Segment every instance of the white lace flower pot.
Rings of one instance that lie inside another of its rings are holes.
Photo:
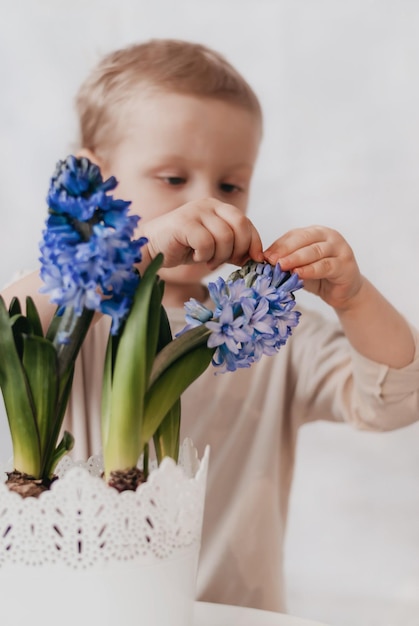
[[[102,626],[191,626],[195,593],[196,571],[200,545],[209,452],[207,448],[200,462],[190,441],[186,440],[182,446],[180,467],[168,458],[150,473],[149,480],[134,492],[119,493],[106,485],[100,477],[100,460],[92,457],[86,465],[74,464],[68,460],[60,466],[59,478],[49,491],[36,498],[23,499],[0,483],[0,624],[7,626],[25,626],[35,622],[44,626],[68,626],[98,624]]]

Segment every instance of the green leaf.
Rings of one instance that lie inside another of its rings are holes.
[[[107,449],[109,440],[109,434],[111,421],[112,399],[112,381],[114,365],[117,350],[117,346],[119,342],[119,336],[115,336],[109,335],[106,351],[102,383],[101,410],[101,431],[102,445],[103,449]]]
[[[30,334],[31,330],[30,325],[26,317],[21,314],[17,314],[10,317],[10,322],[16,349],[20,360],[22,359],[23,355],[23,340],[24,336]]]
[[[161,304],[160,313],[160,324],[158,338],[157,349],[157,353],[161,351],[165,346],[171,342],[173,338],[168,317],[165,308]],[[159,285],[161,290],[160,303],[163,299],[164,287],[164,282],[160,280]],[[154,360],[152,365],[154,366]]]
[[[62,321],[62,316],[61,316],[57,314],[60,307],[57,307],[54,314],[53,318],[51,319],[50,323],[46,332],[46,337],[49,341],[53,342],[56,335],[59,327]]]
[[[179,398],[169,410],[153,437],[157,460],[159,464],[164,457],[168,456],[172,458],[177,462],[178,458],[180,435],[181,413],[181,403]],[[173,338],[166,310],[162,306],[160,325],[158,348],[158,353],[171,342]]]
[[[154,443],[158,464],[160,464],[163,458],[167,456],[173,458],[177,463],[178,459],[180,436],[181,412],[181,400],[178,398],[163,419],[157,430],[153,436]]]
[[[16,347],[8,311],[3,300],[0,296],[0,344],[3,357],[0,361],[0,383],[9,424],[13,447],[14,466],[16,470],[26,473],[39,478],[41,466],[40,451],[40,444],[37,429],[33,401],[27,379]]]
[[[50,478],[52,474],[57,461],[53,462],[56,456],[56,446],[61,430],[66,408],[68,403],[68,399],[71,391],[74,373],[74,366],[71,369],[67,371],[66,375],[61,377],[60,384],[58,405],[57,405],[53,427],[49,434],[49,440],[43,456],[43,462],[42,475]]]
[[[155,359],[150,377],[150,381],[149,386],[153,385],[154,383],[169,366],[179,358],[179,356],[188,352],[197,346],[206,345],[209,336],[212,332],[204,325],[200,325],[185,332],[166,345],[158,354]]]
[[[62,439],[57,447],[54,452],[51,462],[50,471],[48,476],[51,477],[58,463],[74,446],[74,436],[67,431],[65,431]]]
[[[12,316],[20,315],[22,312],[20,302],[17,297],[13,297],[10,303],[9,308],[9,317],[14,317]]]
[[[43,331],[41,322],[40,317],[37,310],[33,300],[31,297],[26,297],[26,315],[32,329],[32,333],[40,337],[43,337]]]
[[[144,417],[142,435],[142,446],[152,437],[159,427],[165,416],[184,391],[195,380],[206,370],[210,363],[215,349],[209,349],[206,345],[199,345],[181,355],[167,368],[163,372],[148,390],[145,401]]]
[[[159,323],[160,306],[155,306],[156,299],[158,295],[156,285],[156,274],[162,262],[162,255],[158,255],[147,268],[137,288],[129,315],[126,321],[119,341],[113,369],[110,403],[110,411],[105,417],[107,428],[106,445],[103,445],[105,470],[107,476],[113,470],[122,470],[136,465],[141,451],[140,444],[140,434],[142,423],[144,398],[148,383],[148,375],[156,348]],[[105,401],[109,402],[109,389],[105,393]],[[152,302],[157,310],[150,310]]]
[[[59,382],[57,374],[57,355],[55,349],[50,342],[41,337],[32,335],[23,337],[24,345],[23,364],[32,394],[35,418],[37,423],[41,454],[41,458],[43,458],[51,433],[54,428],[58,398],[58,392]]]
[[[146,336],[146,353],[144,379],[145,389],[148,387],[148,381],[160,340],[160,335],[162,308],[162,303],[163,289],[158,276],[156,276],[152,289],[149,306],[149,310],[147,315],[148,319],[148,326]]]

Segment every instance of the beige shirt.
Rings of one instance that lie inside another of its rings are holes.
[[[284,612],[283,548],[298,429],[300,425],[313,420],[331,420],[348,422],[359,428],[374,430],[387,430],[402,427],[419,419],[419,356],[417,348],[413,364],[397,371],[373,362],[353,351],[337,324],[312,311],[303,310],[300,323],[285,347],[274,357],[265,357],[251,368],[218,375],[211,366],[182,396],[182,436],[191,436],[201,455],[207,443],[211,449],[202,545],[198,577],[198,599]],[[65,426],[74,434],[77,442],[72,457],[84,459],[100,450],[100,400],[102,371],[109,321],[105,317],[90,331],[79,358]],[[174,333],[185,325],[183,309],[168,309]],[[412,328],[418,346],[418,332]]]

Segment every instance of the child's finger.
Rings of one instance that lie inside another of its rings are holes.
[[[212,236],[214,243],[213,252],[211,256],[207,255],[204,259],[201,255],[194,255],[194,259],[196,258],[200,260],[206,261],[211,269],[218,267],[221,264],[230,260],[233,254],[236,234],[230,223],[223,219],[215,212],[211,211],[203,214],[201,217],[203,225]]]
[[[252,223],[242,212],[231,205],[223,205],[216,207],[216,213],[231,227],[233,234],[233,248],[231,252],[230,257],[224,260],[235,264],[240,265],[250,258],[260,261],[264,260],[262,244],[259,234]]]
[[[216,252],[217,242],[212,232],[202,224],[197,223],[194,224],[192,229],[185,228],[181,233],[178,240],[181,244],[192,251],[192,258],[194,262],[207,262],[214,258]]]
[[[338,233],[332,229],[316,226],[302,229],[296,229],[287,233],[271,245],[265,252],[265,258],[271,263],[279,262],[284,270],[292,270],[315,263],[324,258],[339,259],[341,263],[351,262],[353,255],[352,251],[343,237]]]
[[[336,258],[330,257],[325,257],[306,265],[292,267],[294,271],[297,273],[299,277],[305,281],[309,280],[332,279],[338,275],[338,266]]]
[[[328,240],[328,235],[325,229],[319,226],[314,226],[306,228],[300,228],[289,231],[283,235],[269,246],[264,253],[266,259],[273,264],[287,257],[297,250],[319,243],[324,242]]]
[[[306,267],[325,259],[336,259],[338,255],[338,252],[331,242],[327,241],[317,242],[299,249],[286,256],[279,257],[278,261],[284,270],[294,269]]]
[[[249,222],[249,229],[247,234],[248,242],[246,246],[238,247],[240,246],[235,247],[234,254],[232,258],[232,263],[239,265],[243,265],[249,258],[255,261],[262,262],[265,260],[261,239],[258,232],[251,222]]]

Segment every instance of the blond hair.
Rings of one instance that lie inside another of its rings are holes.
[[[250,86],[235,68],[220,54],[201,44],[171,39],[153,39],[147,42],[126,47],[110,53],[103,58],[80,87],[76,99],[76,109],[79,120],[80,135],[79,140],[80,146],[98,154],[107,144],[116,139],[115,134],[122,105],[130,99],[141,84],[151,85],[156,88],[176,93],[212,98],[227,101],[249,110],[261,121],[262,115],[260,104],[256,95]]]

